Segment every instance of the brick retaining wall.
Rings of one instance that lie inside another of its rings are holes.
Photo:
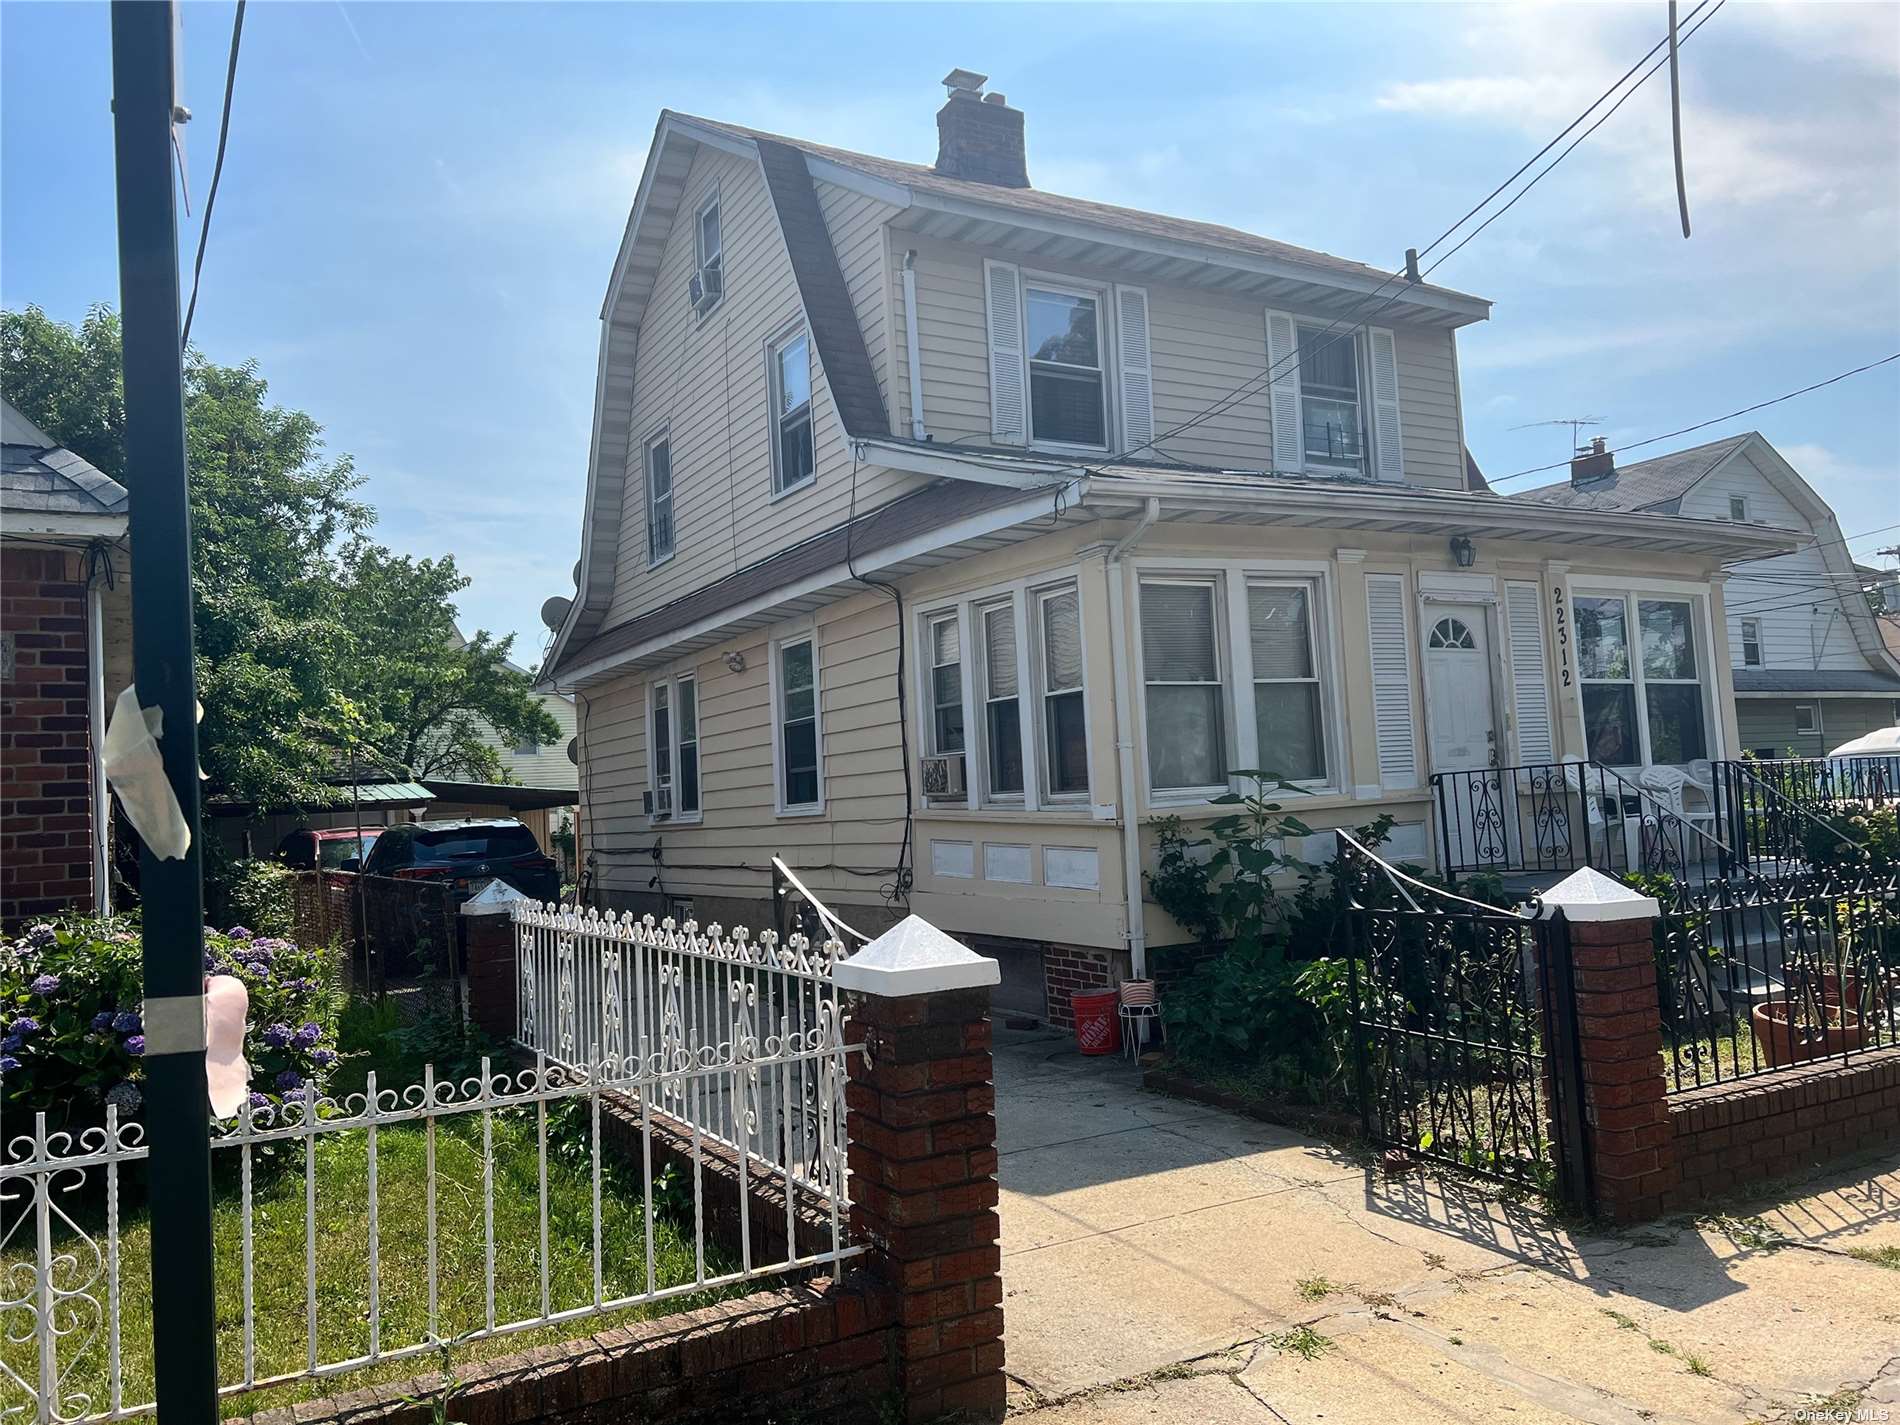
[[[1739,1185],[1785,1175],[1827,1159],[1900,1141],[1900,1048],[1840,1062],[1817,1063],[1735,1083],[1700,1088],[1672,1097],[1667,1105],[1674,1153],[1681,1179],[1676,1198],[1683,1205],[1726,1192]]]

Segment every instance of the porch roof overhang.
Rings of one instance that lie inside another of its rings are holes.
[[[735,635],[807,614],[847,592],[867,590],[866,574],[886,581],[1042,535],[1052,514],[1077,508],[1085,497],[1086,481],[1059,478],[1020,486],[945,481],[835,528],[674,601],[603,631],[551,669],[538,687],[584,688],[727,641]]]
[[[920,473],[1028,488],[1081,481],[1085,509],[1105,519],[1137,515],[1151,498],[1161,500],[1161,523],[1250,524],[1535,541],[1562,546],[1608,547],[1747,560],[1793,550],[1799,541],[1795,533],[1765,527],[1650,513],[1614,513],[1532,505],[1481,492],[1441,490],[1366,480],[1321,479],[1261,470],[1227,470],[1187,465],[1114,463],[1095,467],[1067,459],[981,447],[944,446],[896,439],[857,441],[855,449],[864,461]]]

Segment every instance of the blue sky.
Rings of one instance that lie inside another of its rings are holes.
[[[541,599],[567,589],[578,542],[601,298],[659,109],[666,106],[929,163],[940,76],[955,65],[981,70],[1026,113],[1031,177],[1042,188],[1231,224],[1388,267],[1435,235],[1550,137],[1657,38],[1664,6],[1371,6],[1198,8],[344,4],[253,4],[247,15],[232,134],[193,338],[218,361],[258,360],[277,400],[310,411],[366,476],[385,542],[415,553],[453,552],[475,582],[462,601],[465,625],[519,633],[518,660],[535,661]],[[1492,476],[1563,457],[1569,432],[1526,423],[1592,414],[1613,444],[1671,430],[1900,349],[1900,6],[1769,5],[1735,2],[1684,50],[1685,138],[1695,238],[1678,234],[1660,75],[1528,197],[1435,275],[1496,302],[1493,319],[1460,338],[1469,438]],[[106,7],[0,4],[0,300],[76,321],[93,301],[116,300]],[[1674,445],[1758,425],[1835,505],[1849,535],[1900,521],[1900,363]],[[186,5],[186,80],[194,209],[209,179],[232,6]],[[1857,553],[1900,540],[1890,528],[1852,541]]]

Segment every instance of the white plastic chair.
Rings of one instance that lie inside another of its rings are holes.
[[[1654,795],[1663,806],[1678,817],[1705,831],[1712,832],[1715,820],[1715,814],[1712,785],[1696,781],[1683,769],[1670,766],[1653,766],[1643,769],[1638,779],[1640,784]],[[1700,801],[1700,807],[1690,807],[1689,800],[1691,794]]]
[[[1567,789],[1578,794],[1586,821],[1587,850],[1593,861],[1601,849],[1607,852],[1608,825],[1603,809],[1601,784],[1596,791],[1586,790],[1583,774],[1586,764],[1566,761],[1563,765],[1563,774]]]

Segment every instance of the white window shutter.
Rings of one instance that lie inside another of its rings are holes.
[[[1272,466],[1277,471],[1296,472],[1303,468],[1303,439],[1301,423],[1299,369],[1296,358],[1296,330],[1294,319],[1287,313],[1269,311],[1266,315],[1270,384],[1270,404],[1272,423]]]
[[[1413,714],[1413,683],[1404,577],[1398,575],[1367,574],[1366,579],[1371,675],[1380,778],[1384,790],[1417,787],[1418,763]]]
[[[989,349],[993,439],[1002,444],[1024,444],[1026,440],[1026,385],[1022,309],[1019,272],[1015,266],[988,260],[984,261]]]
[[[1390,329],[1368,328],[1373,404],[1373,419],[1377,478],[1382,481],[1402,482],[1404,478],[1399,392],[1395,336]]]
[[[1154,436],[1148,296],[1144,288],[1118,285],[1115,290],[1116,295],[1122,447],[1125,452],[1141,453]]]
[[[1514,712],[1517,728],[1517,753],[1523,763],[1547,763],[1554,760],[1554,753],[1542,618],[1542,600],[1538,584],[1530,582],[1511,582],[1506,584],[1506,602]]]

